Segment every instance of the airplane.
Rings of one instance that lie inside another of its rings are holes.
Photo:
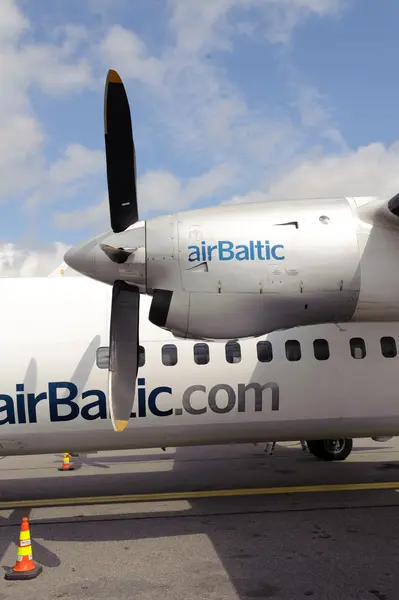
[[[85,276],[112,286],[110,335],[109,394],[112,428],[121,433],[128,424],[137,380],[138,337],[140,294],[152,297],[148,318],[154,324],[183,339],[222,340],[245,339],[295,327],[327,323],[372,322],[391,323],[399,320],[399,279],[395,276],[399,251],[399,194],[390,198],[342,198],[273,201],[248,204],[233,204],[169,214],[143,221],[139,219],[136,187],[136,158],[129,104],[123,83],[117,71],[109,70],[106,81],[104,103],[104,131],[111,232],[106,232],[71,248],[64,256],[66,264]]]
[[[8,278],[1,281],[2,309],[0,316],[2,371],[0,382],[0,454],[5,456],[65,452],[84,453],[107,450],[278,441],[307,440],[312,455],[327,461],[343,460],[350,454],[354,438],[367,436],[382,442],[399,433],[399,404],[397,400],[397,387],[399,324],[391,322],[330,324],[293,328],[250,339],[208,342],[178,338],[147,320],[152,299],[143,295],[140,316],[140,339],[137,383],[129,427],[116,436],[109,425],[110,415],[108,388],[110,310],[112,287],[85,277],[52,277],[40,278]]]

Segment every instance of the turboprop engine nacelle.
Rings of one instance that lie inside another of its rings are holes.
[[[398,219],[387,207],[386,201],[376,199],[335,198],[226,205],[168,215],[137,223],[122,233],[103,235],[69,252],[65,258],[72,267],[98,280],[111,284],[118,279],[136,285],[141,292],[154,295],[149,318],[154,324],[173,331],[176,335],[207,339],[227,339],[261,335],[274,330],[326,322],[344,322],[352,320],[395,320],[399,318],[399,285],[395,276],[399,253]],[[123,263],[110,259],[111,252],[129,253]]]

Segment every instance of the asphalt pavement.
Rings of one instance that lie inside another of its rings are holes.
[[[43,565],[43,573],[31,582],[9,582],[0,578],[0,600],[38,598],[145,600],[177,599],[244,600],[269,598],[284,600],[308,598],[322,600],[397,600],[399,584],[399,526],[397,517],[399,498],[399,439],[381,444],[364,438],[355,442],[354,451],[344,463],[325,463],[317,460],[294,443],[278,444],[273,457],[266,454],[262,445],[238,445],[143,451],[109,452],[71,458],[75,471],[59,473],[62,455],[0,458],[0,564],[3,568],[15,564],[20,523],[23,516],[29,516],[35,561]]]

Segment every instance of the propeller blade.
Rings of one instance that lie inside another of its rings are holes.
[[[104,125],[108,191],[111,227],[115,234],[124,231],[131,225],[138,221],[138,214],[136,184],[136,160],[129,104],[124,86],[120,77],[116,71],[109,70],[106,81],[104,103]]]
[[[172,299],[173,293],[172,291],[159,289],[153,291],[153,297],[150,308],[149,315],[149,321],[155,325],[159,327],[164,328],[165,327],[169,311]]]
[[[110,259],[112,261],[116,263],[121,264],[125,263],[128,258],[134,251],[134,249],[128,251],[128,250],[121,248],[117,248],[110,246],[106,244],[100,244],[100,247],[103,251]]]
[[[109,404],[113,428],[117,432],[123,431],[127,425],[132,411],[138,367],[139,327],[139,301],[140,295],[136,287],[130,286],[123,281],[117,280],[113,286],[110,334],[109,375]]]

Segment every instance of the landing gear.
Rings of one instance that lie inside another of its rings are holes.
[[[352,451],[353,445],[353,440],[349,438],[340,438],[342,439],[328,440],[311,440],[307,441],[307,445],[310,452],[317,458],[326,461],[341,461],[346,459]]]

